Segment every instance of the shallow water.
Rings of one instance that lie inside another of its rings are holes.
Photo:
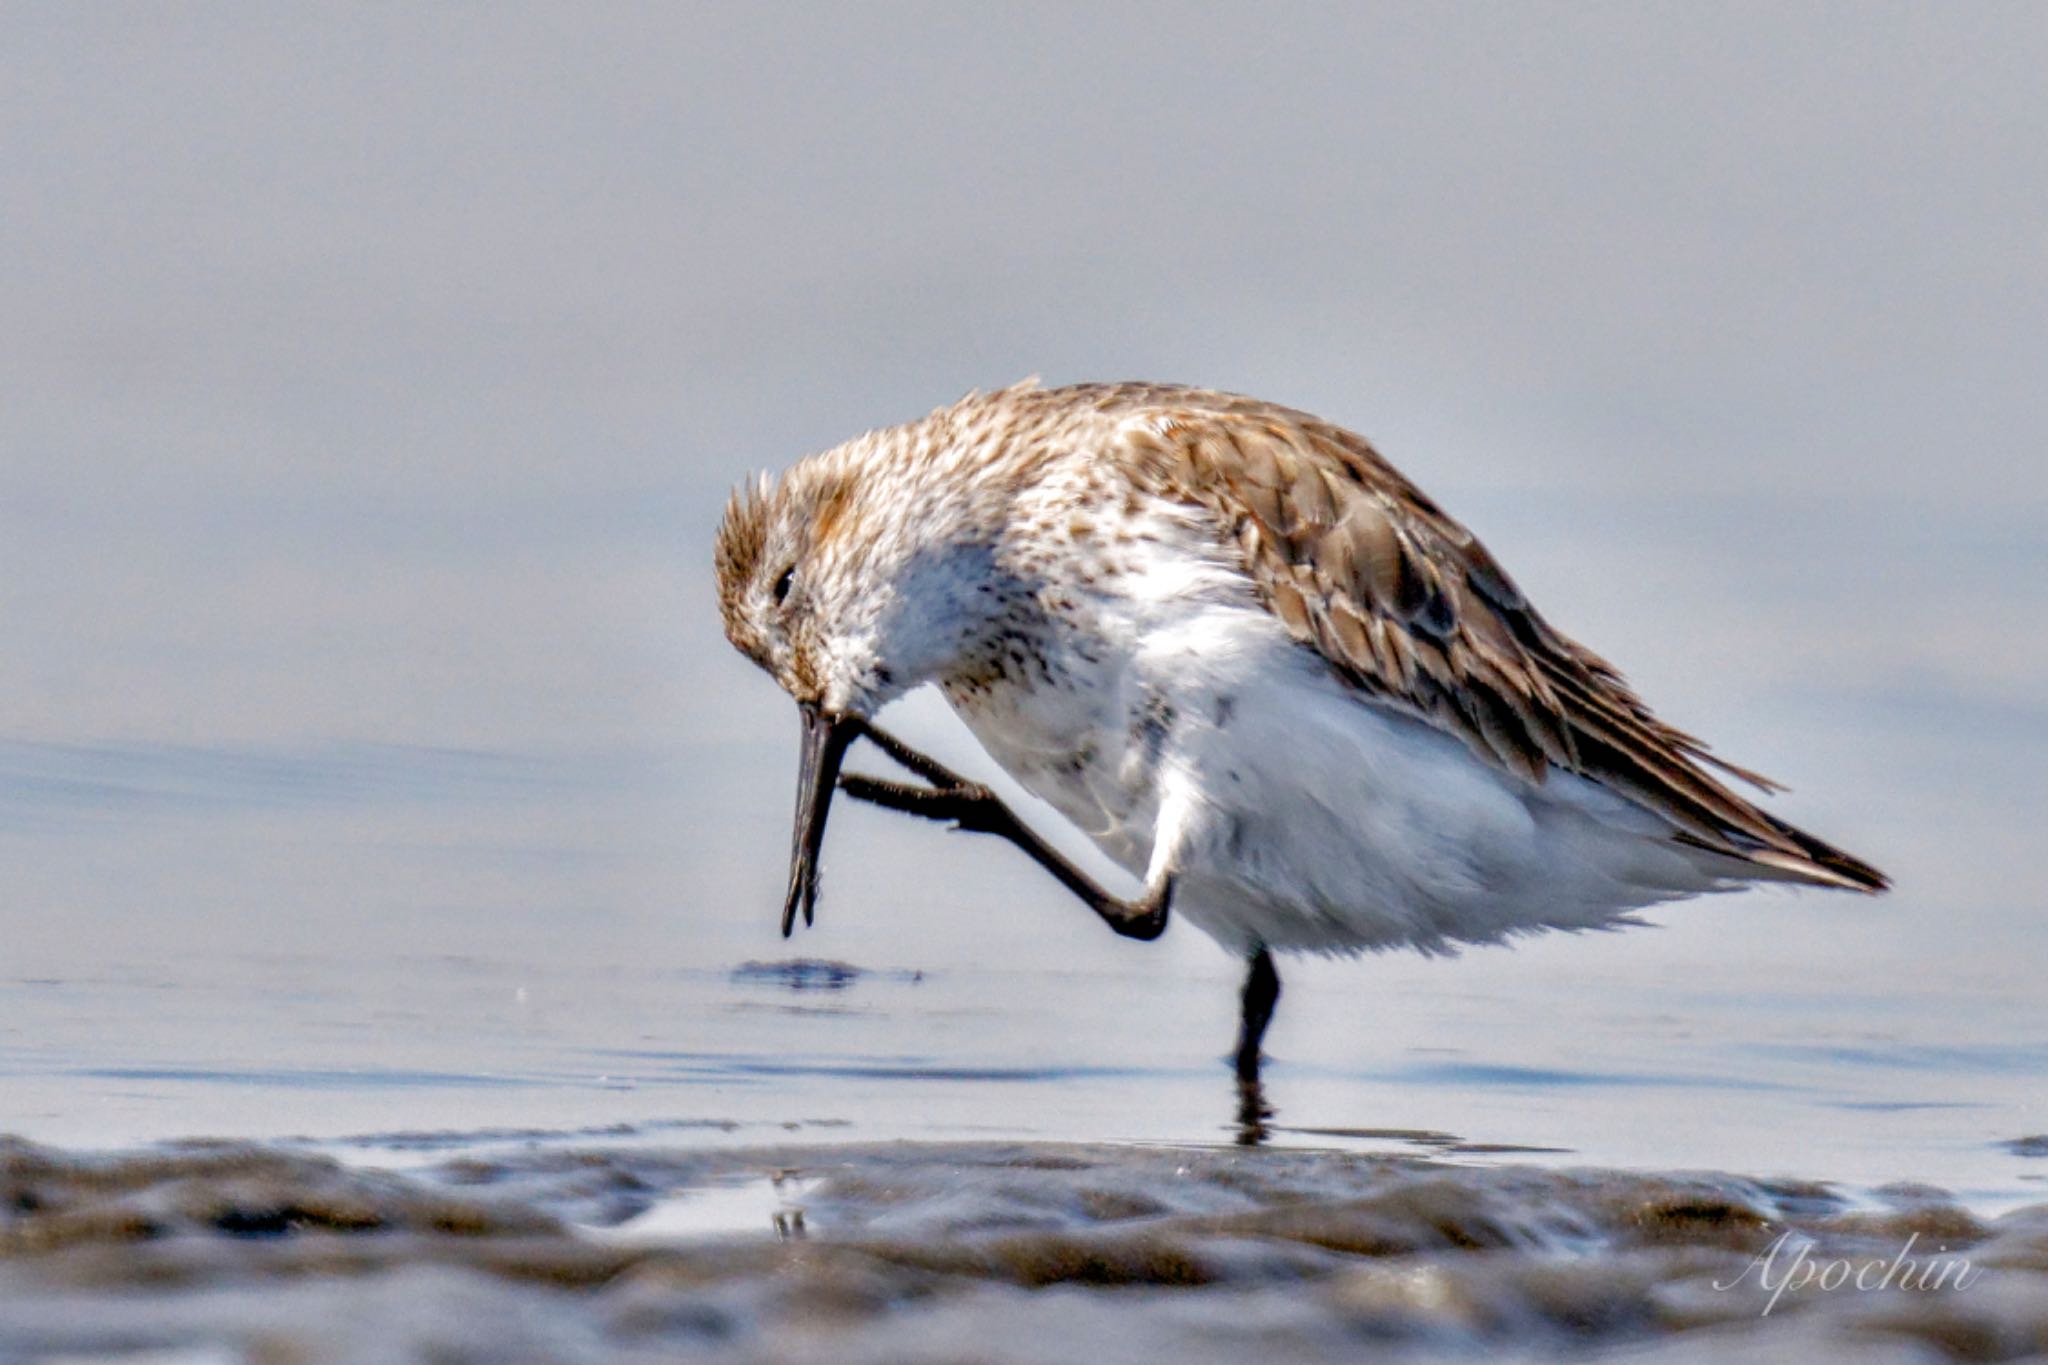
[[[1903,1180],[1941,1183],[1978,1208],[2002,1207],[2042,1192],[2048,1168],[2009,1145],[2034,1130],[2048,1039],[2010,1032],[2035,1006],[2025,971],[1999,991],[1980,981],[1967,1011],[1944,989],[1879,996],[1790,981],[1716,994],[1679,979],[1640,979],[1618,939],[1429,963],[1388,959],[1297,968],[1254,1122],[1217,1054],[1229,1035],[1234,983],[1227,963],[1116,970],[868,969],[821,959],[752,960],[725,970],[469,958],[156,960],[149,970],[8,981],[4,1060],[9,1126],[36,1139],[104,1146],[212,1133],[337,1139],[435,1132],[590,1130],[626,1125],[695,1146],[746,1143],[802,1128],[829,1140],[1010,1138],[1028,1140],[1256,1142],[1387,1151],[1507,1151],[1536,1162],[1724,1166],[1871,1185]],[[1567,948],[1576,1000],[1564,1002],[1542,968]],[[1376,998],[1351,999],[1363,978]]]

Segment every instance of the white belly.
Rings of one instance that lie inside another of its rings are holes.
[[[1084,831],[1108,856],[1140,878],[1176,873],[1175,912],[1236,951],[1256,946],[1341,954],[1403,945],[1434,952],[1540,929],[1601,927],[1627,922],[1631,909],[1724,885],[1678,844],[1660,818],[1582,778],[1558,772],[1533,784],[1476,758],[1460,741],[1359,697],[1255,603],[1210,598],[1133,621],[1108,621],[1054,668],[1057,684],[1007,682],[952,704],[990,753],[1018,782]]]

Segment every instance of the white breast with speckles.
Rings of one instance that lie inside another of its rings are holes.
[[[1042,663],[948,700],[991,755],[1022,785],[1084,831],[1113,861],[1149,881],[1176,873],[1175,912],[1227,945],[1342,953],[1404,945],[1435,951],[1536,929],[1606,927],[1645,904],[1722,887],[1657,815],[1567,772],[1533,784],[1476,757],[1461,741],[1362,697],[1267,612],[1212,531],[1190,515],[1150,512],[1144,537],[1104,551],[1100,525],[1083,545],[1032,559],[1045,570],[1041,599],[1061,605],[1055,628],[1036,643]]]

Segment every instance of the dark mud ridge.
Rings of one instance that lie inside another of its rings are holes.
[[[102,1157],[0,1142],[0,1361],[125,1356],[161,1361],[1013,1361],[1581,1360],[2008,1360],[2048,1351],[2048,1205],[1982,1219],[1933,1190],[1898,1188],[1850,1199],[1824,1186],[1721,1176],[1550,1170],[1300,1151],[1003,1144],[798,1146],[716,1152],[634,1146],[631,1138],[601,1145],[530,1142],[398,1173],[347,1165],[302,1147],[196,1144]]]

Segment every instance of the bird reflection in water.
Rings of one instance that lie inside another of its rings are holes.
[[[1268,1103],[1262,1081],[1255,1075],[1237,1077],[1236,1084],[1237,1105],[1235,1131],[1235,1143],[1240,1146],[1255,1147],[1263,1144],[1271,1134],[1268,1121],[1277,1116],[1274,1108]]]

